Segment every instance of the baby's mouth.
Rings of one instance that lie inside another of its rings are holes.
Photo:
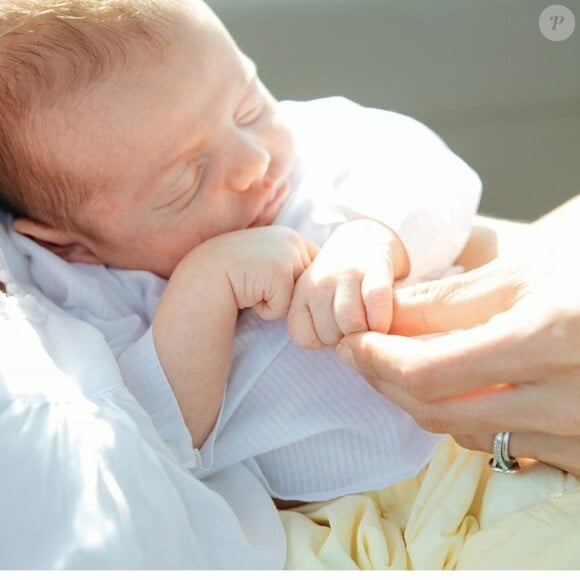
[[[248,227],[255,227],[269,225],[275,218],[287,197],[289,190],[289,183],[287,179],[282,182],[282,184],[273,190],[259,214]]]

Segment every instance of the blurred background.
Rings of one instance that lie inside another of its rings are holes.
[[[450,147],[478,171],[484,185],[481,213],[523,220],[533,219],[580,191],[580,0],[559,0],[576,18],[576,29],[566,40],[550,41],[540,32],[539,19],[543,11],[553,3],[537,0],[206,0],[230,30],[243,51],[257,63],[262,80],[278,99],[307,99],[340,94],[363,104],[402,112],[425,122],[443,137]]]

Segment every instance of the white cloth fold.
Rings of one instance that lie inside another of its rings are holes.
[[[42,295],[32,283],[29,258],[13,245],[3,226],[10,221],[0,213],[0,277],[8,294],[0,293],[0,451],[3,473],[0,483],[0,562],[3,569],[280,569],[285,559],[285,539],[276,508],[258,480],[240,463],[201,482],[181,465],[163,442],[146,413],[126,389],[111,349],[97,329],[68,315]]]
[[[332,349],[312,352],[295,348],[289,341],[284,322],[266,322],[245,311],[238,321],[232,364],[219,421],[199,453],[194,450],[170,386],[160,366],[148,328],[166,282],[149,273],[121,271],[98,266],[69,264],[27,239],[12,232],[12,242],[30,261],[31,278],[49,298],[78,318],[100,329],[119,361],[125,383],[152,418],[157,429],[183,462],[204,478],[243,463],[273,496],[310,501],[383,487],[417,473],[429,459],[441,438],[421,430],[411,417],[369,387],[361,376],[342,365]],[[379,219],[399,233],[408,245],[414,277],[419,278],[451,265],[468,236],[480,193],[480,181],[470,168],[452,153],[432,131],[415,121],[394,113],[363,108],[343,99],[328,99],[309,103],[282,103],[280,108],[295,137],[300,160],[291,197],[276,219],[322,244],[332,229],[352,212]],[[319,219],[321,212],[338,210],[339,219]]]

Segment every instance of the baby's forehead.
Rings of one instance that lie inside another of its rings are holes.
[[[185,18],[162,19],[146,28],[134,30],[117,37],[112,47],[107,48],[93,40],[102,53],[80,52],[68,63],[71,80],[61,75],[54,75],[60,85],[51,102],[47,100],[41,109],[49,110],[52,124],[79,139],[83,138],[83,149],[93,151],[102,144],[102,139],[92,140],[88,127],[93,124],[92,130],[109,130],[119,133],[123,130],[122,124],[116,123],[106,127],[106,116],[103,111],[108,112],[112,122],[121,119],[120,107],[124,105],[127,116],[131,116],[141,105],[150,106],[151,102],[147,98],[147,90],[158,102],[160,115],[175,91],[173,85],[194,69],[197,79],[203,79],[205,73],[212,74],[214,58],[228,54],[226,65],[231,61],[238,65],[239,55],[220,22],[202,3],[189,0],[181,3]],[[92,123],[91,112],[101,121],[105,123]],[[202,88],[202,84],[191,87],[195,94]],[[160,98],[158,89],[162,89],[165,98]],[[129,104],[126,95],[132,95]],[[198,54],[192,60],[191,53]],[[94,29],[89,35],[98,33]]]

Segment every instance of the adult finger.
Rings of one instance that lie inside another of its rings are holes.
[[[422,401],[415,398],[407,391],[385,381],[378,380],[374,377],[368,377],[369,383],[392,400],[411,415],[425,430],[441,433],[479,434],[503,431],[548,433],[553,435],[568,436],[580,435],[580,422],[577,411],[580,406],[580,391],[577,387],[577,377],[560,377],[549,383],[496,385],[467,395],[429,402]]]
[[[576,475],[580,475],[580,436],[574,436],[568,437],[541,433],[512,433],[508,451],[511,456],[519,459],[524,458],[534,459]],[[492,453],[495,434],[479,434],[475,435],[452,435],[460,446],[470,449]]]
[[[420,400],[435,400],[487,387],[498,383],[530,381],[534,378],[534,359],[529,358],[530,353],[538,357],[539,341],[534,338],[526,339],[533,334],[533,328],[525,328],[518,311],[508,311],[477,327],[428,338],[415,338],[375,333],[361,333],[348,336],[339,342],[338,355],[347,363],[364,373],[403,387]]]
[[[498,260],[494,260],[489,264],[468,272],[433,281],[396,289],[394,299],[391,333],[412,336],[444,332],[476,325],[485,322],[494,315],[506,310],[513,304],[519,285],[515,277],[516,273],[515,269]]]

